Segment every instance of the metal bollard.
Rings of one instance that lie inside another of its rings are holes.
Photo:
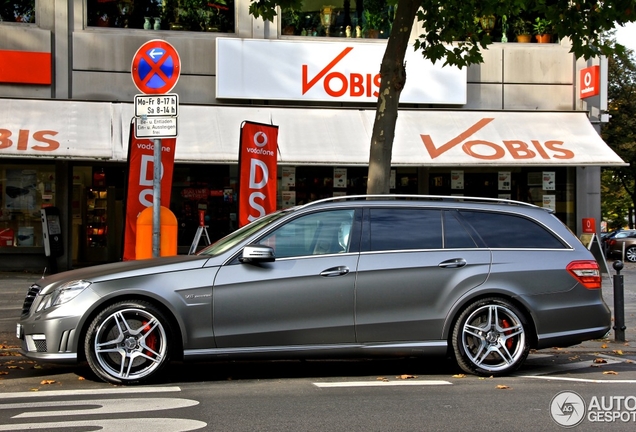
[[[616,275],[614,275],[613,280],[614,306],[614,324],[613,328],[615,332],[615,341],[625,342],[625,329],[626,331],[624,312],[624,286],[623,275],[620,275],[620,271],[623,269],[624,265],[621,260],[618,260],[613,263],[613,267],[616,271]]]

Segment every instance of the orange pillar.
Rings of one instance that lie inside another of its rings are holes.
[[[153,241],[152,237],[153,231],[153,205],[143,210],[138,216],[136,226],[136,259],[144,259],[153,257],[152,245]],[[174,214],[167,208],[161,205],[160,212],[160,256],[173,256],[177,255],[177,220]]]

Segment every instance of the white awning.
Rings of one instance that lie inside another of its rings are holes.
[[[601,139],[584,112],[534,112],[438,110],[400,110],[398,118],[392,156],[392,166],[611,166],[628,165]],[[375,110],[214,106],[183,106],[179,108],[176,161],[200,163],[237,163],[240,127],[243,120],[279,125],[279,164],[284,165],[367,165]],[[124,161],[127,155],[128,135],[134,108],[132,104],[61,101],[2,100],[3,108],[0,112],[0,128],[10,131],[12,145],[0,145],[0,156],[93,159]],[[21,129],[30,132],[28,144],[17,145]]]

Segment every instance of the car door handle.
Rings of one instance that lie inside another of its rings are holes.
[[[349,273],[349,268],[345,266],[341,266],[337,267],[331,268],[325,270],[320,273],[321,276],[328,277],[340,276]]]
[[[447,260],[447,261],[442,262],[437,266],[444,268],[458,268],[466,266],[467,263],[465,259],[460,258],[456,258],[456,259]]]

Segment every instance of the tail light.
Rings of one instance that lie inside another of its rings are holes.
[[[598,262],[591,260],[586,260],[582,261],[572,261],[566,268],[571,275],[580,283],[588,289],[601,289],[601,277]]]

